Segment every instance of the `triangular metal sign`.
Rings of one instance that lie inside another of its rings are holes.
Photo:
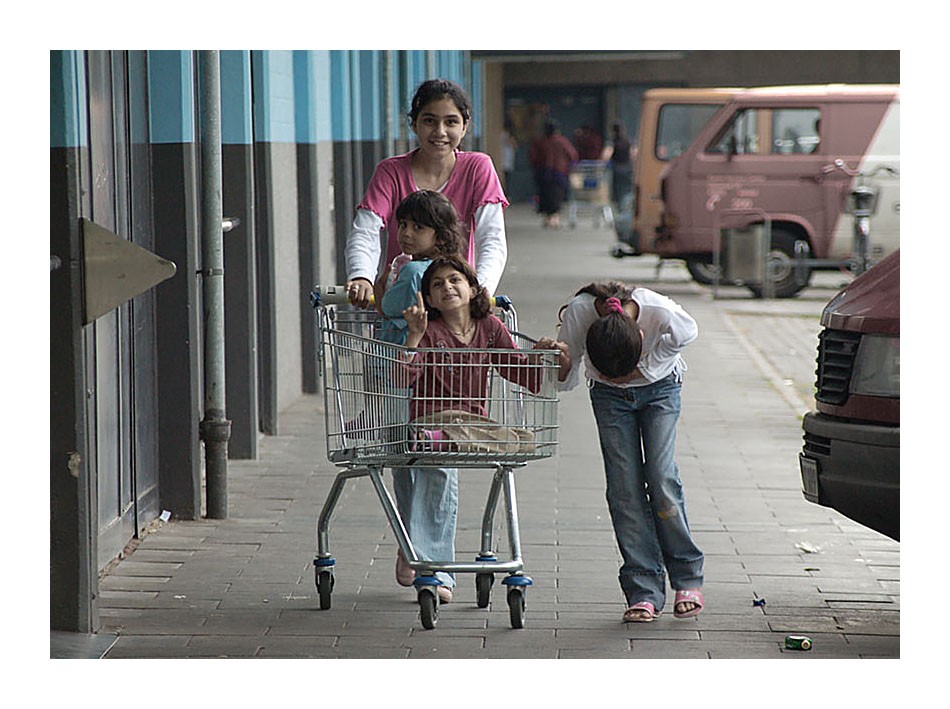
[[[84,273],[85,303],[84,324],[88,324],[132,298],[174,275],[177,269],[175,264],[123,238],[87,219],[81,219],[84,247]]]

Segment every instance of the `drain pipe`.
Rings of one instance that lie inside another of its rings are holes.
[[[200,436],[205,445],[206,513],[208,518],[226,519],[228,515],[227,484],[227,462],[231,423],[225,416],[224,275],[221,138],[220,63],[218,51],[198,51],[200,88],[199,105],[201,183],[201,222],[204,331],[204,417],[200,425]]]

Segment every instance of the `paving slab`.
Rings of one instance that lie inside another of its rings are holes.
[[[397,587],[392,576],[396,545],[369,480],[349,481],[331,521],[330,548],[337,562],[331,609],[321,611],[313,583],[316,519],[337,470],[326,460],[321,396],[304,395],[279,414],[280,435],[261,438],[258,461],[229,461],[229,519],[157,523],[129,556],[112,565],[101,581],[101,633],[115,638],[104,657],[216,657],[398,659],[770,659],[780,664],[796,659],[900,657],[900,545],[802,498],[798,470],[802,407],[811,405],[818,314],[835,290],[825,280],[791,301],[758,301],[737,288],[717,300],[674,263],[658,270],[652,257],[618,260],[608,256],[613,236],[608,229],[544,230],[530,211],[518,206],[508,209],[509,265],[499,290],[511,296],[518,308],[519,328],[535,336],[556,334],[556,309],[586,282],[610,277],[637,283],[674,297],[697,319],[701,336],[689,347],[677,451],[689,519],[706,557],[705,613],[681,622],[668,611],[652,625],[625,626],[620,620],[624,605],[617,578],[620,561],[604,497],[604,475],[589,400],[583,388],[561,395],[558,455],[518,470],[516,481],[526,571],[536,582],[527,592],[526,628],[511,629],[503,588],[497,578],[489,609],[476,609],[473,579],[461,573],[454,603],[441,607],[437,629],[422,630],[414,590]],[[488,480],[487,470],[462,475],[458,555],[468,559],[477,549]],[[816,643],[809,654],[784,650],[784,635],[806,631]],[[496,515],[495,538],[500,556],[508,552],[503,515]]]

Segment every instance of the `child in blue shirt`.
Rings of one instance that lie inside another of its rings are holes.
[[[457,212],[450,201],[440,193],[428,190],[421,190],[408,195],[398,206],[395,214],[398,225],[398,240],[402,252],[386,269],[376,284],[375,302],[384,319],[377,331],[377,338],[395,344],[405,344],[408,332],[406,321],[402,316],[403,311],[415,304],[425,270],[435,257],[457,255],[461,249]]]
[[[436,257],[459,255],[462,245],[459,222],[455,207],[442,193],[422,189],[408,195],[396,209],[399,245],[402,251],[385,270],[374,286],[375,302],[384,319],[377,329],[377,339],[404,346],[408,335],[408,325],[402,314],[406,309],[416,304],[425,271]],[[457,513],[458,485],[457,470],[453,468],[435,468],[397,467],[392,470],[394,491],[397,507],[416,552],[422,559],[453,560]],[[416,574],[400,550],[397,555],[396,572],[397,583],[404,586],[411,586]],[[455,581],[453,574],[438,571],[437,576],[442,584],[437,590],[440,602],[450,602]]]

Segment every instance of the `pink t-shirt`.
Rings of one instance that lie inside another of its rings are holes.
[[[474,240],[470,238],[475,226],[475,214],[479,207],[493,203],[500,203],[505,207],[509,205],[499,179],[489,156],[483,153],[456,150],[457,162],[441,193],[450,200],[458,212],[467,261],[474,266]],[[412,157],[417,149],[408,153],[384,159],[377,166],[364,195],[357,208],[371,211],[381,218],[388,233],[386,263],[400,253],[397,236],[398,226],[394,217],[396,209],[405,197],[418,190],[412,176]]]

